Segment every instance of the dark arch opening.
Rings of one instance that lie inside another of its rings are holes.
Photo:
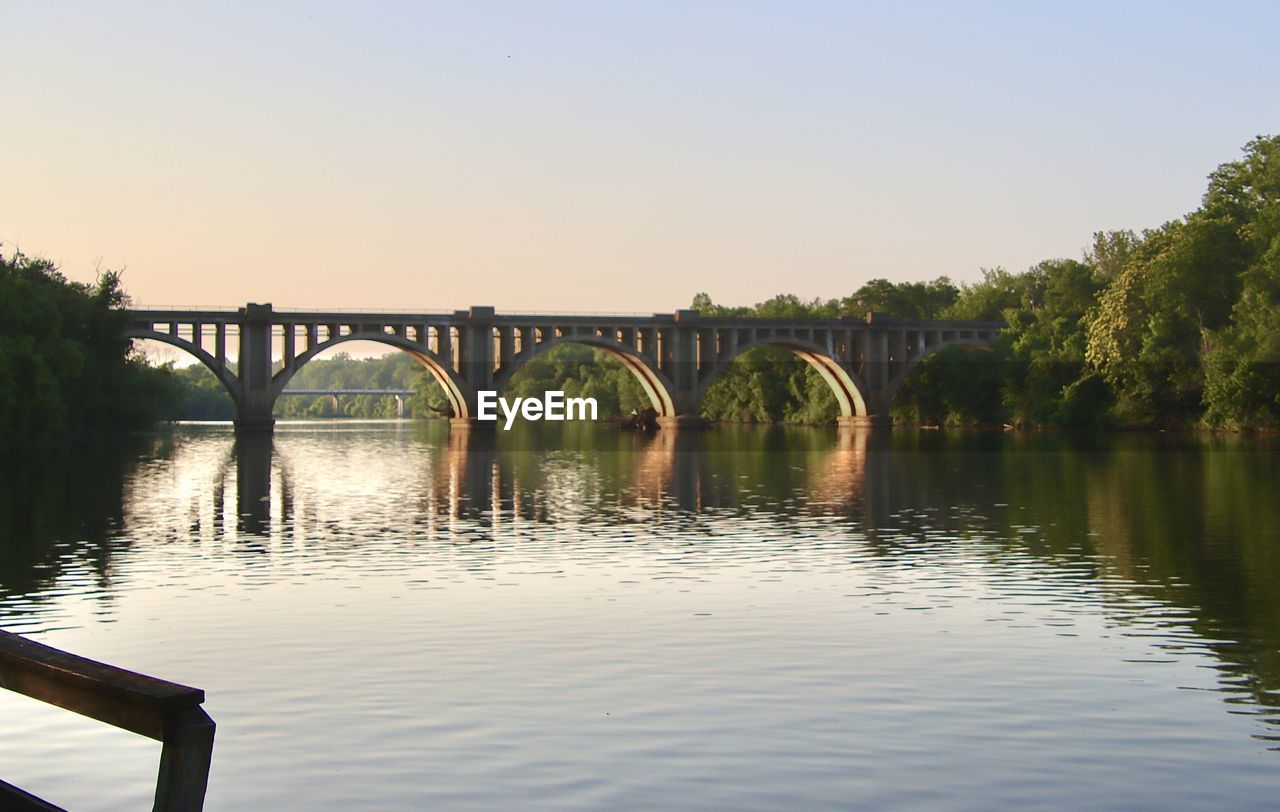
[[[241,394],[239,381],[235,374],[233,363],[220,364],[213,355],[179,336],[147,330],[130,330],[125,334],[133,343],[133,349],[145,356],[149,354],[135,342],[150,342],[174,348],[198,363],[184,365],[173,364],[174,383],[180,392],[181,403],[177,405],[177,412],[173,417],[179,419],[212,420],[230,420],[235,419]]]
[[[934,426],[950,424],[995,424],[1003,421],[1002,396],[1003,370],[993,362],[997,358],[991,346],[983,342],[957,341],[931,347],[923,355],[916,358],[889,382],[888,405],[895,422],[907,424]]]
[[[272,379],[272,393],[273,401],[277,400],[290,381],[308,362],[340,345],[355,341],[375,343],[400,350],[415,360],[417,364],[428,372],[443,392],[448,403],[449,416],[470,417],[470,403],[468,387],[437,355],[421,345],[400,337],[388,334],[355,333],[336,337],[325,341],[297,356],[291,365],[277,370]]]
[[[327,349],[318,353],[293,372],[287,384],[275,398],[272,413],[277,420],[348,418],[367,419],[395,419],[415,417],[437,417],[447,414],[449,406],[447,397],[432,375],[410,353],[398,351],[381,343],[356,341]]]
[[[499,392],[528,396],[552,389],[561,389],[572,395],[598,397],[601,418],[623,416],[647,406],[653,408],[660,417],[677,414],[670,382],[637,353],[606,339],[583,336],[566,336],[540,344],[532,356],[520,359],[510,370],[502,372],[494,382]]]
[[[816,345],[790,338],[764,339],[741,347],[736,355],[718,365],[700,384],[699,404],[703,416],[711,420],[751,422],[829,423],[839,418],[867,414],[862,382]]]

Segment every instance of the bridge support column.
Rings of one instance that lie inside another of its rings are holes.
[[[890,330],[876,324],[877,320],[884,318],[882,314],[868,313],[867,320],[871,327],[867,335],[865,384],[867,389],[865,400],[866,414],[840,418],[840,424],[858,427],[884,427],[893,425],[889,412],[888,393],[890,377],[891,349]]]
[[[463,352],[462,376],[474,391],[493,390],[495,361],[493,326],[494,308],[490,306],[472,306],[468,312],[468,323],[465,329]]]
[[[840,429],[850,428],[855,429],[878,428],[887,428],[892,426],[892,417],[887,413],[877,413],[865,415],[842,416],[837,419],[837,424]]]
[[[272,304],[249,304],[240,310],[241,322],[239,341],[239,374],[243,388],[240,400],[237,404],[237,414],[235,425],[238,431],[271,431],[274,425],[272,387]]]
[[[700,406],[698,394],[698,333],[700,314],[698,310],[679,310],[674,313],[675,327],[670,330],[669,367],[666,371],[674,389],[671,393],[676,410],[676,414],[660,416],[657,421],[660,428],[666,429],[707,427],[708,423],[700,415]]]

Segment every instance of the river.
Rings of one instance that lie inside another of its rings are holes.
[[[602,426],[533,426],[495,435],[452,433],[441,422],[282,422],[273,437],[236,439],[228,426],[188,425],[107,447],[8,460],[0,477],[0,626],[86,656],[203,688],[218,728],[207,809],[547,809],[1106,808],[1146,809],[1273,808],[1280,784],[1280,451],[1275,438],[1154,435],[1080,435],[727,427],[636,436]],[[0,777],[72,809],[146,809],[153,791],[159,744],[0,690]]]

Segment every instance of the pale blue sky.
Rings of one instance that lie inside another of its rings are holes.
[[[1152,227],[1196,207],[1208,173],[1255,135],[1280,131],[1280,3],[936,4],[777,3],[6,4],[1,38],[0,241],[58,260],[72,278],[91,278],[95,262],[126,268],[125,283],[139,303],[176,304],[447,308],[489,303],[504,309],[671,310],[702,290],[727,303],[749,303],[783,291],[822,297],[845,295],[869,278],[973,280],[983,265],[1021,269],[1045,257],[1078,256],[1095,229]]]

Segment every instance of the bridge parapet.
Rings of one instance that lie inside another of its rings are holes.
[[[435,377],[446,393],[456,423],[474,421],[477,392],[505,387],[519,368],[545,350],[563,343],[583,343],[610,352],[637,377],[665,426],[697,422],[702,395],[739,355],[757,346],[780,346],[811,364],[831,387],[840,407],[842,424],[887,422],[889,400],[910,370],[930,353],[954,344],[988,345],[1004,324],[992,322],[902,320],[883,313],[828,319],[721,317],[686,309],[648,315],[501,313],[487,306],[437,313],[278,311],[269,304],[250,304],[236,311],[147,309],[130,311],[129,337],[158,340],[184,349],[210,368],[227,388],[237,408],[237,426],[244,429],[271,429],[273,405],[297,370],[319,353],[350,340],[371,340],[408,352]]]

